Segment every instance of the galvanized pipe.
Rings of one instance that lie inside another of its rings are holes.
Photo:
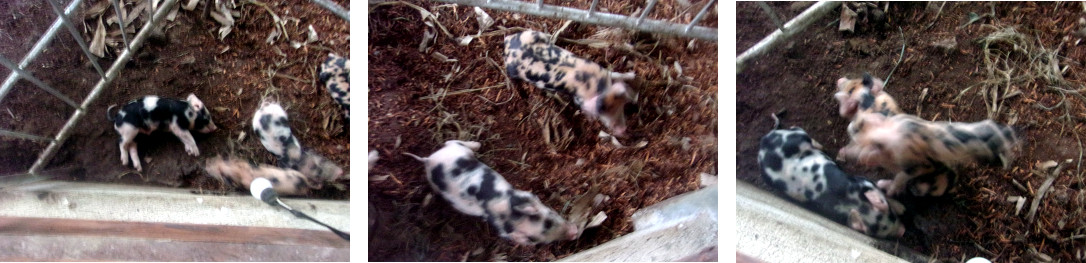
[[[315,3],[332,12],[336,15],[350,22],[349,15],[349,10],[347,10],[335,3],[328,0],[310,0]]]
[[[128,40],[125,28],[126,28],[125,22],[127,14],[123,13],[120,7],[120,3],[116,0],[109,0],[111,1],[116,13],[118,14],[118,24],[120,28],[120,32],[126,49],[130,48],[129,47],[129,40]]]
[[[593,0],[590,6],[588,13],[588,17],[594,16],[593,15],[594,13],[598,4],[599,0]]]
[[[87,44],[83,39],[80,33],[73,25],[68,18],[61,10],[57,4],[52,0],[45,0],[50,4],[53,9],[58,15],[58,17],[68,29],[73,38],[82,50],[86,56],[98,73],[100,77],[105,75],[100,65],[97,62],[97,58],[91,53]]]
[[[165,0],[154,13],[151,20],[147,22],[134,38],[130,46],[131,49],[124,50],[118,58],[105,74],[106,76],[98,82],[84,100],[81,107],[75,111],[71,117],[62,129],[58,133],[55,140],[46,148],[32,166],[28,173],[37,175],[52,157],[61,145],[65,142],[71,131],[82,117],[86,114],[86,110],[97,98],[105,87],[111,83],[114,78],[118,76],[126,63],[132,58],[148,36],[167,15],[177,2],[179,0]]]
[[[683,32],[690,32],[690,28],[694,28],[694,25],[698,22],[702,21],[702,18],[705,18],[705,13],[709,13],[709,8],[711,8],[713,4],[717,3],[717,0],[709,0],[709,2],[705,4],[705,8],[702,8],[702,11],[696,13],[698,14],[694,16],[694,20],[690,22],[691,23],[686,25],[686,29],[683,29]]]
[[[0,136],[5,136],[18,138],[25,139],[41,141],[48,142],[52,142],[53,139],[26,133],[11,131],[0,129]]]
[[[780,18],[773,10],[765,1],[759,1],[756,5],[760,6],[763,11],[772,21],[778,28],[779,29],[783,30],[783,23],[782,23]]]
[[[642,13],[638,20],[637,19],[636,25],[640,25],[654,7],[657,1],[658,0],[648,0],[648,4],[646,8]]]
[[[503,11],[516,12],[531,15],[563,20],[570,20],[578,22],[614,27],[620,27],[655,33],[667,34],[713,41],[717,41],[717,29],[700,26],[693,27],[689,31],[685,30],[686,25],[651,19],[645,20],[642,24],[637,24],[637,19],[621,15],[600,12],[589,16],[587,11],[572,8],[557,6],[550,6],[541,10],[531,3],[512,1],[463,0],[437,0],[441,2],[473,6]]]
[[[684,32],[688,32],[692,27],[702,19],[703,19],[705,15],[708,11],[710,7],[714,6],[716,2],[716,0],[710,0],[703,8],[687,26],[684,30]]]
[[[10,69],[15,73],[19,74],[23,78],[31,82],[43,90],[53,95],[72,106],[72,107],[79,108],[79,105],[75,103],[72,99],[65,95],[57,91],[48,85],[32,75],[28,72],[17,67],[15,63],[0,55],[0,64]]]
[[[22,61],[18,64],[18,68],[24,68],[28,66],[30,62],[34,60],[45,48],[53,39],[63,23],[58,17],[49,28],[24,57]],[[0,103],[6,95],[14,85],[18,79],[19,75],[13,71],[8,76],[0,87]],[[65,8],[65,13],[69,14],[75,11],[83,1],[81,0],[74,0]]]
[[[747,63],[755,58],[768,53],[773,47],[786,40],[798,32],[802,31],[811,24],[839,6],[841,2],[831,1],[820,1],[809,8],[785,24],[783,30],[778,29],[744,52],[737,57],[737,74],[742,72],[745,68]]]

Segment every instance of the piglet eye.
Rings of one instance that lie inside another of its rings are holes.
[[[553,221],[550,219],[546,219],[544,222],[544,229],[550,229],[553,225]]]

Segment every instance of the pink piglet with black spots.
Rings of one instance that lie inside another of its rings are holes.
[[[544,244],[559,240],[574,240],[580,235],[578,227],[567,221],[558,213],[545,205],[532,193],[515,189],[499,174],[475,158],[474,151],[480,148],[481,144],[477,142],[451,140],[446,142],[444,147],[425,158],[408,153],[403,153],[424,163],[427,179],[433,190],[443,196],[454,208],[462,213],[483,218],[505,238],[522,245]]]

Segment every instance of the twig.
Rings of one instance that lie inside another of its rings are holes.
[[[433,99],[439,97],[446,97],[451,95],[455,95],[467,93],[484,90],[502,86],[503,85],[492,85],[494,86],[490,86],[481,88],[461,90],[450,92],[446,92],[439,94],[437,94],[426,96],[419,98],[420,100],[429,99]]]
[[[929,25],[925,27],[924,31],[926,31],[930,29],[939,18],[940,17],[944,6],[945,6],[946,2],[947,1],[943,1],[943,2],[940,6],[936,15],[932,21]]]
[[[1046,193],[1049,189],[1056,178],[1057,178],[1063,167],[1058,165],[1055,170],[1048,175],[1048,177],[1038,190],[1037,195],[1032,202],[1027,218],[1029,222],[1033,223],[1036,210],[1041,200],[1045,197]]]
[[[891,79],[893,73],[903,60],[906,46],[906,43],[903,31],[901,27],[899,25],[899,31],[901,35],[902,41],[902,47],[899,58],[898,62],[897,63],[896,62],[894,67],[885,79],[884,84],[884,86],[889,86],[890,81],[890,77]]]

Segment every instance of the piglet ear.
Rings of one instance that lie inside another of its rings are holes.
[[[863,81],[863,85],[871,90],[871,95],[876,95],[880,93],[884,88],[884,84],[882,80],[873,77],[869,74],[865,73]]]
[[[529,202],[526,203],[522,204],[515,207],[513,208],[517,210],[517,211],[527,215],[536,215],[540,214],[540,212],[537,207],[535,207],[533,203]]]
[[[864,223],[860,214],[857,209],[851,209],[849,214],[848,225],[852,228],[867,235],[868,232],[866,224]]]
[[[187,100],[194,109],[198,111],[203,109],[204,105],[203,104],[195,95],[196,94],[189,94],[187,98]]]

